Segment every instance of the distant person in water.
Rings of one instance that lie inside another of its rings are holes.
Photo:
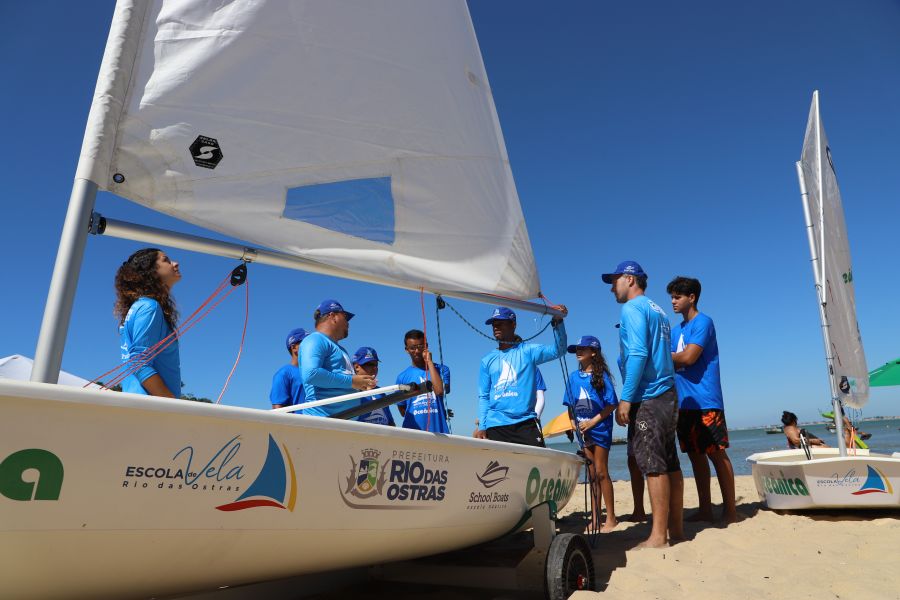
[[[162,349],[154,347],[176,329],[178,314],[170,290],[182,277],[178,264],[157,248],[145,248],[134,253],[120,266],[115,277],[116,300],[113,314],[119,319],[122,361],[133,367],[141,366],[122,381],[122,391],[126,392],[172,398],[179,398],[181,394],[181,378],[178,340],[174,339]],[[159,351],[147,361],[144,356]]]
[[[698,309],[701,285],[698,279],[678,276],[667,284],[674,313],[682,316],[682,321],[674,326],[671,335],[671,349],[675,370],[675,381],[679,399],[679,411],[677,433],[681,451],[687,453],[691,463],[699,500],[699,512],[687,520],[694,521],[713,521],[713,515],[710,484],[710,462],[714,465],[723,501],[721,520],[726,523],[737,522],[734,471],[726,450],[729,444],[722,389],[720,380],[719,353],[715,327],[712,319]]]
[[[551,321],[555,340],[554,345],[546,345],[515,342],[516,314],[507,307],[499,306],[484,323],[491,326],[499,347],[485,356],[481,362],[479,378],[479,395],[477,428],[474,434],[477,438],[544,447],[545,443],[535,412],[536,394],[536,371],[539,364],[559,358],[566,350],[566,333],[563,321],[568,312],[565,306],[553,307],[561,312],[562,316],[554,316]]]
[[[798,427],[798,419],[797,415],[789,411],[783,411],[781,420],[783,424],[783,432],[787,438],[788,448],[793,449],[801,448],[801,435],[806,438],[810,446],[814,446],[827,447],[827,445],[819,438]]]
[[[273,409],[301,404],[305,401],[305,394],[299,368],[299,348],[302,341],[308,334],[302,327],[290,331],[286,339],[286,346],[291,358],[290,363],[281,367],[274,375],[270,392],[270,399]]]
[[[356,375],[367,375],[377,379],[380,361],[374,348],[365,346],[358,349],[354,354],[352,362]],[[389,407],[388,406],[376,409],[357,417],[356,421],[394,427],[395,423]],[[364,405],[385,397],[385,394],[378,394],[360,399],[360,405]]]
[[[349,354],[337,342],[347,337],[349,333],[349,322],[355,315],[345,310],[337,300],[328,299],[321,302],[314,312],[315,330],[303,339],[300,346],[299,359],[301,373],[307,402],[326,399],[352,393],[356,390],[364,391],[378,387],[376,378],[367,374],[355,374]],[[349,408],[347,401],[304,409],[303,414],[328,417]]]
[[[403,419],[402,428],[450,434],[450,430],[445,403],[445,395],[449,394],[451,377],[449,366],[434,363],[432,355],[427,346],[424,331],[413,329],[406,332],[404,336],[404,348],[412,363],[396,377],[396,384],[415,384],[420,385],[430,381],[432,385],[432,392],[420,394],[398,404],[398,409]]]

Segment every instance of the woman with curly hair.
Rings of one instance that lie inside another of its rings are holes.
[[[120,266],[115,277],[116,301],[113,314],[118,318],[123,362],[135,365],[143,361],[141,357],[162,340],[171,334],[177,325],[177,313],[174,301],[170,294],[172,288],[181,278],[178,264],[157,248],[145,248],[134,253]],[[122,391],[164,397],[179,398],[181,393],[181,381],[178,343],[176,339],[152,359],[148,361],[122,381]]]
[[[613,486],[609,476],[608,459],[612,440],[613,416],[618,404],[609,369],[601,351],[599,340],[593,336],[582,336],[577,344],[568,346],[568,353],[575,353],[580,367],[570,374],[563,403],[572,409],[570,414],[575,416],[571,426],[580,430],[584,440],[584,452],[590,463],[592,487],[593,509],[591,530],[599,529],[603,533],[612,531],[618,524],[615,514]],[[602,495],[606,509],[606,519],[601,527],[600,520],[599,500]]]

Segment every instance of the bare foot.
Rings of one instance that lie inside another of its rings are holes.
[[[719,524],[726,525],[736,523],[742,521],[744,518],[744,516],[736,512],[732,513],[727,513],[722,515],[719,520]]]
[[[614,519],[613,521],[606,521],[600,529],[600,533],[607,533],[611,532],[615,529],[618,524]]]
[[[669,534],[669,545],[674,544],[686,541],[686,537],[684,535],[682,531],[680,534]]]
[[[621,520],[627,522],[645,522],[649,520],[648,516],[644,513],[634,513],[630,515],[623,516]]]
[[[665,540],[661,541],[648,539],[643,542],[639,544],[634,548],[639,549],[646,549],[665,548],[669,547],[669,543]]]
[[[684,519],[687,522],[695,523],[696,522],[713,522],[715,517],[710,513],[706,513],[698,512],[693,515]]]

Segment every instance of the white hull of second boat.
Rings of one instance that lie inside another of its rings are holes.
[[[581,464],[577,456],[556,451],[343,421],[40,384],[0,382],[0,577],[5,595],[16,598],[91,597],[147,597],[418,557],[461,548],[499,537],[514,528],[529,508],[549,499],[563,507],[574,491]]]
[[[773,510],[797,510],[827,508],[847,509],[868,508],[900,508],[900,456],[875,454],[865,450],[856,450],[855,454],[841,457],[837,448],[813,448],[811,461],[807,458],[803,450],[787,450],[753,454],[747,460],[752,464],[752,472],[760,500]]]

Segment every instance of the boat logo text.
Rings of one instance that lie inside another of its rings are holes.
[[[359,454],[358,459],[349,455],[351,465],[349,473],[339,485],[339,491],[344,502],[351,508],[378,509],[410,509],[433,508],[436,503],[444,500],[448,478],[449,456],[435,453],[393,450],[390,459],[381,460],[382,451],[372,448],[365,448]]]

